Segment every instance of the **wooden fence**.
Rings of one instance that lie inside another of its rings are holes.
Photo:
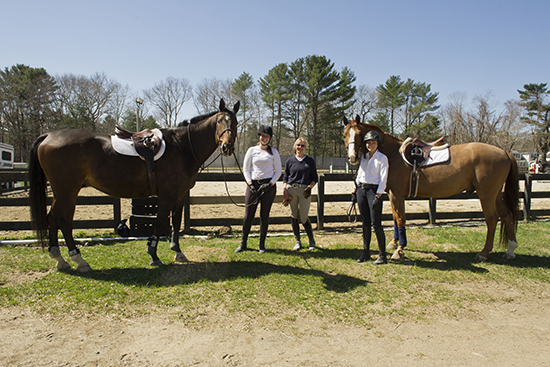
[[[325,223],[343,223],[348,222],[348,216],[343,213],[339,215],[324,215],[325,202],[350,202],[350,193],[338,194],[326,194],[325,189],[325,182],[348,182],[353,179],[353,175],[348,173],[325,173],[320,175],[320,179],[317,187],[318,194],[312,196],[312,200],[317,201],[317,212],[311,221],[317,223],[317,229],[323,229]],[[183,225],[184,230],[188,230],[193,227],[211,227],[227,225],[233,226],[242,224],[242,218],[191,218],[191,206],[202,205],[234,205],[233,202],[244,205],[244,195],[231,197],[225,196],[208,197],[202,196],[188,197],[184,208]],[[156,198],[151,198],[133,199],[132,217],[130,218],[131,234],[137,236],[151,234],[156,212]],[[78,197],[77,205],[111,205],[113,209],[113,220],[87,220],[75,221],[74,229],[109,228],[116,228],[121,219],[120,199],[107,196]],[[480,211],[459,211],[445,212],[437,211],[437,199],[429,199],[419,197],[406,200],[424,201],[429,200],[429,211],[425,213],[407,213],[407,220],[425,220],[430,223],[434,223],[438,220],[463,219],[482,219],[484,214]],[[550,192],[532,192],[532,182],[536,180],[550,180],[550,174],[538,175],[521,175],[519,179],[525,181],[525,190],[519,193],[523,203],[523,219],[535,219],[540,216],[550,216],[550,208],[531,210],[531,203],[533,199],[550,198]],[[198,176],[198,182],[243,182],[241,173],[203,173]],[[0,230],[30,230],[32,224],[28,221],[8,221],[0,223]],[[14,181],[23,182],[28,181],[27,172],[0,172],[0,182],[9,182]],[[28,198],[0,198],[0,207],[5,210],[10,207],[23,206],[28,206]],[[461,193],[443,200],[455,200],[478,199],[477,194]],[[270,218],[270,224],[288,224],[288,216]],[[382,220],[387,221],[392,221],[391,214],[384,214]],[[280,195],[275,198],[277,202],[283,201]],[[255,218],[254,224],[259,224],[259,218]],[[383,200],[387,200],[386,194]]]

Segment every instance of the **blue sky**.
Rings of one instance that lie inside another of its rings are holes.
[[[18,63],[45,68],[52,76],[68,73],[88,76],[99,72],[128,85],[136,95],[168,77],[185,78],[195,85],[206,78],[234,79],[244,72],[250,73],[256,81],[278,63],[290,62],[307,55],[324,55],[333,61],[337,70],[347,67],[355,72],[358,85],[378,86],[393,74],[431,84],[433,91],[440,93],[440,104],[446,104],[453,93],[466,93],[468,100],[491,91],[498,106],[510,99],[518,99],[517,89],[521,89],[525,83],[550,83],[550,0],[497,1],[477,0],[473,1],[351,0],[328,1],[324,0],[231,1],[203,0],[186,1],[164,0],[147,1],[105,0],[88,1],[72,0],[0,0],[0,33],[2,37],[0,48],[0,67],[4,69]],[[189,102],[189,114],[196,112]]]

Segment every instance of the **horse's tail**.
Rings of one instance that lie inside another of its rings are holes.
[[[519,218],[519,174],[517,162],[513,156],[509,153],[507,153],[511,163],[511,166],[506,180],[504,192],[502,198],[506,206],[512,215],[513,224],[516,230]],[[505,246],[510,238],[508,238],[508,234],[505,230],[505,225],[501,222],[500,239]]]
[[[45,133],[36,140],[30,150],[29,167],[29,174],[30,186],[29,191],[31,218],[33,225],[33,227],[37,234],[37,236],[43,247],[47,236],[48,227],[47,214],[47,200],[46,196],[47,180],[44,172],[40,164],[37,151],[39,146],[47,136]]]

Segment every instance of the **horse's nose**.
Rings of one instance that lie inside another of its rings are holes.
[[[234,144],[224,143],[223,143],[222,147],[222,151],[225,156],[229,156],[233,154],[234,148]]]

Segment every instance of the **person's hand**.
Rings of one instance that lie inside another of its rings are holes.
[[[311,195],[312,188],[309,184],[304,191],[304,198],[308,199]]]
[[[292,197],[289,195],[286,196],[288,197],[285,197],[282,203],[285,207],[289,205],[291,200],[292,200]]]
[[[351,194],[351,200],[353,204],[357,203],[357,197],[356,190],[354,190]]]
[[[255,185],[249,184],[248,186],[251,194],[253,194],[253,195],[257,193],[257,189],[253,186]]]
[[[289,200],[290,198],[290,196],[287,189],[285,188],[284,187],[283,192],[284,200]]]
[[[261,185],[260,184],[260,188],[259,186],[258,192],[263,193],[271,187],[271,183],[265,183]]]

